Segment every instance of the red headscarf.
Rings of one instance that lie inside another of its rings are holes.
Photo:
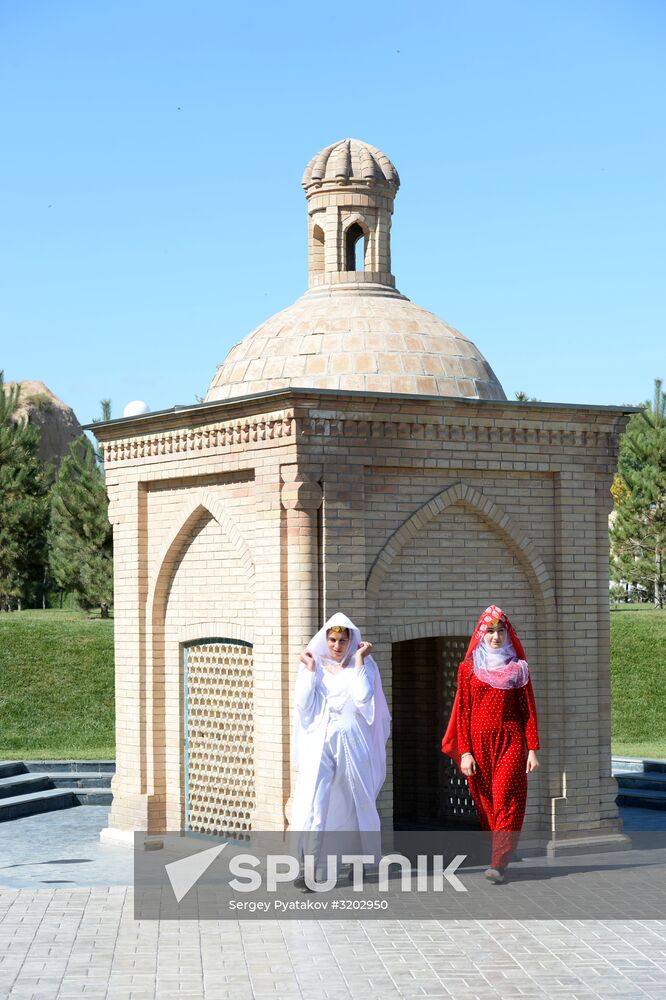
[[[519,659],[526,660],[525,653],[522,645],[506,614],[497,606],[491,605],[480,616],[469,643],[463,662],[471,658],[475,649],[482,640],[490,625],[502,624],[506,629],[509,638]],[[457,689],[453,705],[450,719],[442,741],[442,752],[451,757],[459,768],[461,756],[458,750],[457,731],[457,714],[459,694]]]
[[[497,606],[491,605],[483,612],[478,621],[469,643],[464,659],[468,659],[479,644],[490,626],[500,624],[504,625],[510,640],[519,658],[525,661],[526,657],[522,645],[506,614]]]

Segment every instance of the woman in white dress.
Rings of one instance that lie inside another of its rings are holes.
[[[360,631],[346,615],[337,612],[313,638],[301,656],[301,668],[296,682],[293,742],[294,759],[299,768],[289,827],[294,831],[317,833],[339,831],[356,832],[362,853],[378,859],[380,854],[380,820],[375,802],[386,775],[386,744],[389,734],[390,718],[378,668],[371,654],[372,646],[361,639]]]

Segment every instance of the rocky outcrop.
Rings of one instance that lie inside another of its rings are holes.
[[[50,391],[42,381],[26,380],[19,383],[20,397],[16,413],[17,419],[26,419],[39,428],[41,435],[39,455],[42,462],[47,463],[54,458],[57,464],[68,451],[70,443],[83,433],[81,426],[72,409]],[[7,383],[8,388],[15,383]]]

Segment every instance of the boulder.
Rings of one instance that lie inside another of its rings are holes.
[[[70,443],[83,433],[81,426],[73,410],[50,391],[43,382],[35,380],[26,380],[19,383],[20,397],[16,413],[17,419],[26,419],[40,429],[41,435],[39,454],[40,460],[46,464],[54,458],[57,465],[69,449]],[[7,383],[8,387],[15,383]]]

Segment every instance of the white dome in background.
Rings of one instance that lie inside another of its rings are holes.
[[[145,401],[138,400],[134,400],[126,404],[123,411],[123,417],[131,417],[143,415],[150,412],[150,408]]]

